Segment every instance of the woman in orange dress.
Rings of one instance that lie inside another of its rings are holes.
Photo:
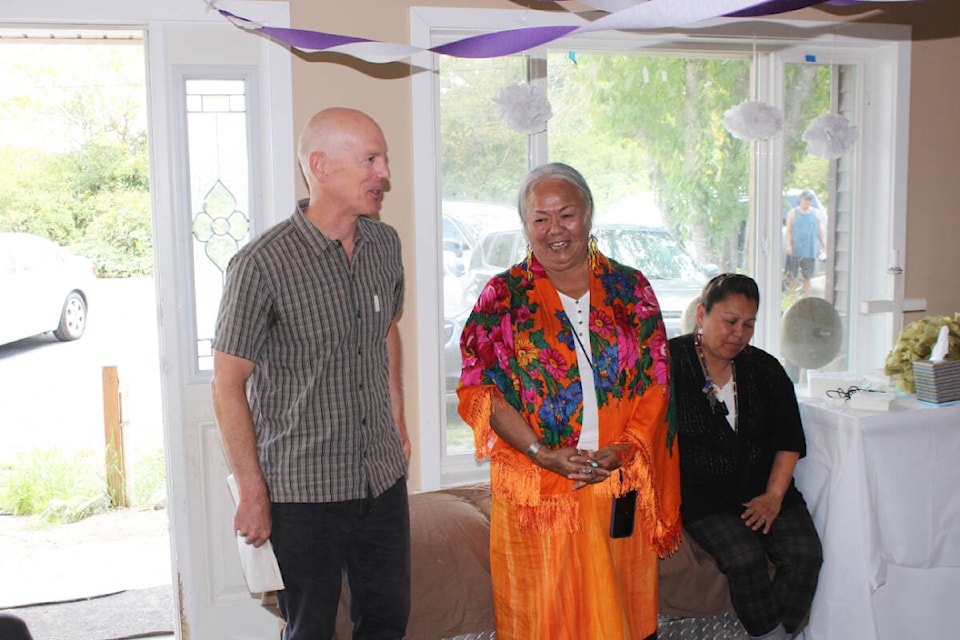
[[[459,389],[460,413],[474,431],[477,457],[491,457],[491,564],[497,640],[632,640],[655,636],[657,625],[657,559],[675,548],[680,533],[678,461],[668,418],[670,399],[667,339],[654,291],[642,273],[603,257],[590,236],[594,200],[583,177],[574,168],[554,162],[530,172],[521,186],[519,200],[521,222],[531,250],[527,258],[492,279],[483,290],[461,335],[463,366]]]

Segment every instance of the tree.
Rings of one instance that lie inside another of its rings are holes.
[[[578,87],[581,109],[603,129],[618,132],[624,139],[636,141],[642,150],[644,162],[636,168],[637,173],[645,173],[669,226],[681,239],[693,241],[702,262],[716,262],[723,268],[736,266],[738,238],[730,229],[740,229],[746,220],[747,209],[743,204],[747,187],[748,155],[743,142],[732,138],[721,124],[725,110],[745,100],[748,94],[749,61],[741,59],[719,59],[614,55],[579,56],[580,74],[587,80]]]
[[[496,113],[494,100],[500,88],[514,78],[519,82],[523,77],[524,58],[514,57],[479,61],[442,57],[441,61],[440,88],[443,189],[443,199],[511,203],[515,202],[519,179],[526,171],[526,137],[503,126]]]
[[[143,54],[142,47],[128,45],[24,44],[0,45],[0,169],[0,230],[28,231],[71,247],[94,260],[100,276],[142,275],[152,273],[152,246]]]

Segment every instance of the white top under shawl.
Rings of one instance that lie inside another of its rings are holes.
[[[577,355],[577,359],[584,400],[583,405],[583,422],[577,448],[595,450],[599,447],[599,429],[598,408],[593,367],[591,366],[592,355],[588,358],[583,349],[590,349],[589,330],[590,294],[589,289],[584,295],[576,299],[558,292],[566,314],[572,326],[580,339],[580,343],[575,342],[574,349]]]

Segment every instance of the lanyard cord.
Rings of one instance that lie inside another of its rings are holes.
[[[588,351],[580,337],[577,329],[572,322],[566,310],[566,304],[563,304],[563,313],[565,317],[573,335],[577,342],[590,367],[596,375],[597,370],[594,364],[593,359],[589,350]],[[584,297],[590,300],[586,293],[582,298],[576,299],[569,296],[561,296],[565,297],[577,305],[578,315],[580,312],[579,307],[579,303]],[[589,313],[589,304],[588,306],[588,315]],[[589,325],[588,327],[588,336],[589,334]]]
[[[699,331],[695,331],[695,347],[705,379],[705,384],[702,391],[707,397],[712,411],[714,415],[727,416],[730,412],[725,402],[720,398],[721,389],[712,379],[708,370],[701,344],[701,337]],[[732,426],[734,433],[738,431],[739,410],[735,366],[734,361],[730,359],[732,387],[734,407],[734,417]]]
[[[566,318],[571,325],[571,329],[576,340],[579,346],[592,370],[596,371],[590,352],[586,349],[579,335],[579,333],[573,326],[570,322],[569,317]],[[566,314],[565,310],[564,312],[565,316]]]

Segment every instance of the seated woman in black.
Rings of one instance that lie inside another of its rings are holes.
[[[753,334],[759,302],[758,286],[751,277],[735,274],[720,274],[707,283],[699,300],[694,333],[671,339],[672,380],[676,401],[681,474],[682,516],[686,532],[714,557],[728,579],[733,606],[751,638],[787,639],[802,624],[813,599],[822,560],[821,544],[804,501],[792,479],[798,459],[805,454],[805,442],[793,384],[777,360],[769,354],[748,344]],[[777,568],[774,579],[769,577],[768,560]]]

